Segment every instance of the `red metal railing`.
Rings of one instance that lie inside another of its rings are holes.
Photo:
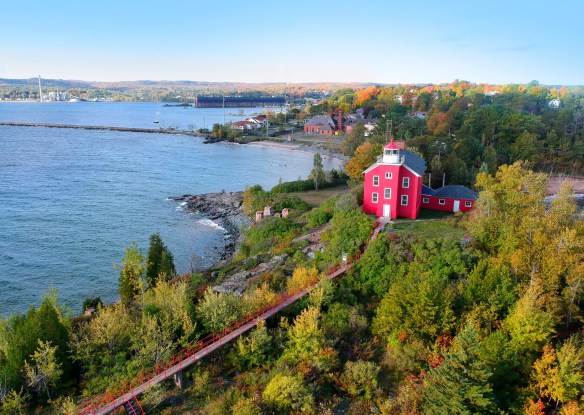
[[[315,278],[304,287],[300,287],[277,296],[273,301],[261,309],[237,319],[233,323],[210,334],[175,354],[159,362],[149,370],[142,370],[130,380],[118,385],[95,397],[71,414],[86,415],[92,415],[107,405],[114,403],[110,411],[119,408],[123,403],[115,404],[116,400],[128,393],[133,397],[135,388],[142,386],[148,387],[172,376],[176,372],[166,373],[169,369],[174,368],[178,365],[181,371],[183,362],[197,353],[216,343],[221,346],[234,339],[224,339],[231,333],[257,319],[248,329],[252,328],[258,322],[269,317],[279,311],[278,307],[289,301],[293,303],[314,289],[318,284],[318,278]],[[370,232],[369,236],[360,252],[348,258],[346,264],[336,264],[328,268],[325,272],[327,278],[332,279],[350,269],[366,249],[370,241],[376,237],[381,229],[381,224],[374,224]],[[162,379],[152,380],[162,374]],[[183,367],[189,366],[192,362]]]

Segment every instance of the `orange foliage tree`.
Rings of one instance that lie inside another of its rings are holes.
[[[371,86],[357,91],[356,94],[356,103],[357,105],[361,105],[375,97],[380,93],[380,89],[374,86]]]
[[[347,163],[345,169],[348,176],[353,179],[363,179],[363,171],[375,162],[378,155],[382,154],[382,146],[379,144],[373,144],[368,142],[358,147],[355,151],[354,155]]]

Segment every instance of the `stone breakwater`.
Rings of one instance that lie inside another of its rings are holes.
[[[224,229],[226,234],[226,241],[224,249],[219,255],[219,261],[221,262],[230,260],[235,252],[238,244],[243,237],[241,230],[249,228],[252,222],[243,211],[243,192],[220,192],[195,195],[186,195],[168,197],[170,199],[182,203],[186,203],[185,209],[198,215],[203,218],[211,220]]]

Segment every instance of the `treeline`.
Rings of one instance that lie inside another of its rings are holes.
[[[41,79],[44,93],[60,91],[85,99],[99,98],[105,98],[115,101],[175,102],[193,102],[195,95],[211,95],[244,96],[252,97],[257,96],[275,95],[279,96],[284,95],[293,100],[306,97],[321,98],[335,90],[349,86],[355,88],[362,88],[371,84],[349,83],[307,83],[303,84],[271,83],[204,82],[190,81],[138,81],[116,82],[93,82],[47,79]],[[38,78],[24,79],[0,79],[0,98],[15,99],[38,99]]]

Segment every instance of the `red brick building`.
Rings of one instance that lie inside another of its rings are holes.
[[[308,133],[326,135],[333,135],[337,128],[336,124],[330,116],[326,115],[318,115],[314,116],[307,121],[304,126],[304,133]]]

